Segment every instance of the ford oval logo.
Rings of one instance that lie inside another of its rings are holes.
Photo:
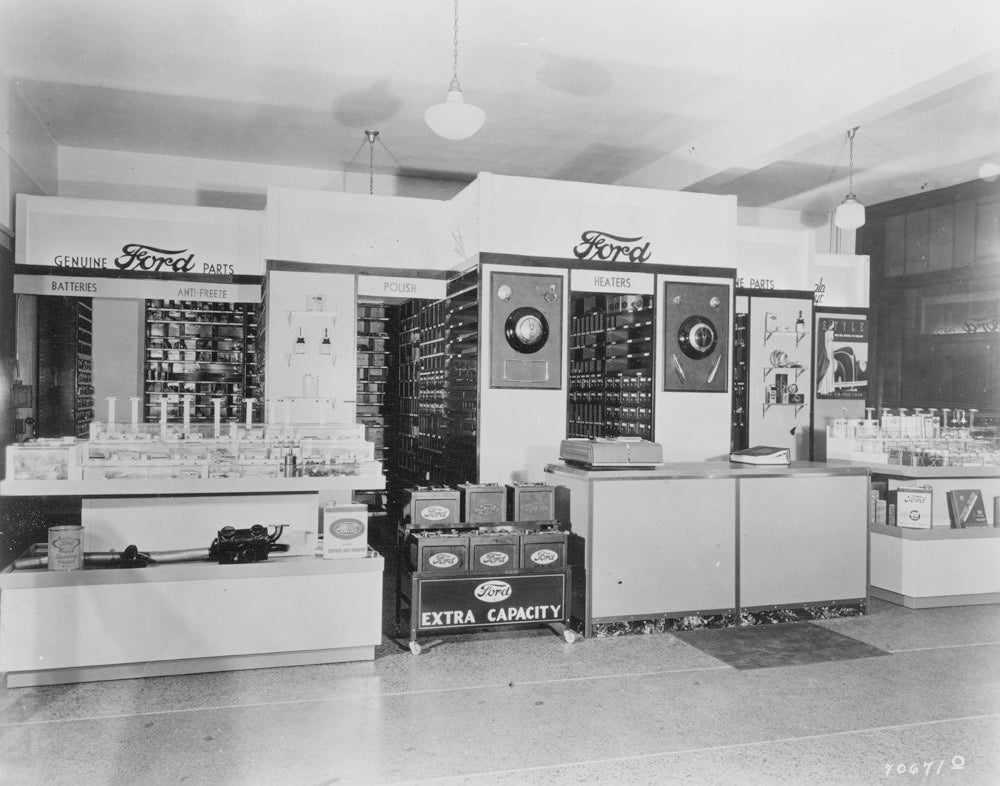
[[[490,580],[480,584],[475,588],[474,593],[475,597],[479,600],[491,603],[498,603],[508,598],[512,593],[512,588],[510,584],[504,581],[498,580]]]
[[[70,551],[80,547],[80,539],[76,538],[60,537],[51,544],[59,551]]]
[[[556,562],[559,558],[559,554],[551,549],[540,549],[530,554],[530,560],[536,564],[541,565],[548,565]]]
[[[427,563],[436,568],[450,568],[459,564],[459,557],[453,553],[449,552],[440,552],[430,556]]]
[[[490,567],[497,567],[506,564],[509,560],[509,555],[503,552],[495,551],[491,551],[482,555],[479,560],[483,565]]]
[[[431,505],[425,508],[420,513],[421,517],[429,521],[441,521],[447,518],[452,514],[448,507]]]
[[[361,521],[354,519],[342,519],[333,523],[330,529],[331,534],[339,539],[348,540],[356,538],[364,532],[365,527]]]

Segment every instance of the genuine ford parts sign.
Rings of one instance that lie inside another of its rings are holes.
[[[481,627],[520,623],[545,622],[565,622],[568,618],[566,603],[567,573],[563,571],[528,575],[506,575],[501,578],[449,578],[420,580],[416,596],[416,629],[426,631],[444,628]]]

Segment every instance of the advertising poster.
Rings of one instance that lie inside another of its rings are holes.
[[[867,394],[868,376],[868,326],[867,317],[863,315],[816,314],[816,399],[865,399]]]

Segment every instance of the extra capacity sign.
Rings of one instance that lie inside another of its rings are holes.
[[[568,618],[566,602],[567,572],[514,575],[472,578],[417,579],[418,587],[416,591],[415,626],[419,632],[445,628],[461,628],[537,622],[566,622]]]

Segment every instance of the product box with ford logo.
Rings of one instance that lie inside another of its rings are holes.
[[[889,506],[895,505],[897,526],[910,528],[927,529],[932,528],[932,509],[933,495],[930,487],[900,487],[889,491]]]
[[[539,483],[518,483],[508,486],[508,521],[535,521],[550,520],[555,518],[555,510],[554,487]]]
[[[516,570],[520,567],[519,554],[520,538],[517,532],[504,532],[483,531],[470,535],[470,547],[471,553],[470,570],[482,570],[507,571]]]
[[[465,572],[469,570],[469,556],[470,540],[468,534],[456,534],[436,532],[423,532],[418,531],[410,533],[409,540],[411,565],[415,571],[447,574],[450,573]]]
[[[522,532],[520,536],[521,546],[521,567],[525,570],[538,570],[564,567],[567,563],[567,533],[552,528],[540,531],[528,532]]]
[[[368,510],[366,505],[356,504],[329,504],[324,506],[322,519],[323,531],[322,553],[325,559],[336,559],[366,557],[367,553]]]
[[[440,487],[434,488],[418,488],[409,490],[409,499],[404,510],[404,518],[414,524],[433,524],[443,526],[458,524],[460,520],[460,494],[458,490]]]
[[[506,501],[507,491],[504,486],[497,484],[461,484],[459,488],[462,496],[462,522],[472,524],[499,523],[506,520]]]

